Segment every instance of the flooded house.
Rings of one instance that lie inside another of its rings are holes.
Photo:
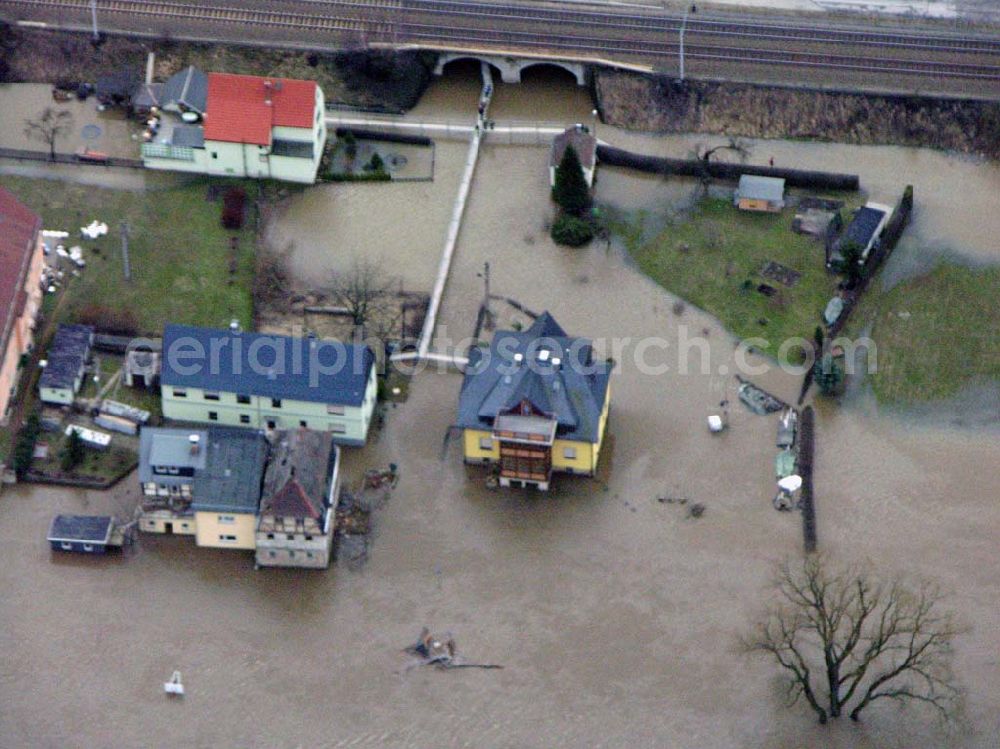
[[[39,395],[41,400],[46,403],[62,405],[72,404],[82,384],[87,361],[89,360],[94,339],[94,330],[91,326],[74,324],[60,324],[47,351],[44,367],[39,380]]]
[[[268,444],[263,432],[214,426],[208,429],[145,428],[140,432],[139,477],[142,493],[142,512],[139,523],[140,530],[151,533],[193,535],[198,546],[252,550],[255,546],[255,530],[264,472],[268,454]]]
[[[340,450],[327,433],[300,429],[276,434],[270,461],[265,474],[263,492],[256,532],[256,562],[258,566],[325,568],[329,566],[333,544],[335,513],[340,482],[339,467]]]
[[[42,296],[41,281],[45,265],[41,218],[18,200],[10,191],[0,187],[0,423],[6,423],[13,397],[16,392],[22,368],[22,357],[29,353],[34,344],[34,333]]]
[[[147,168],[225,176],[272,179],[303,183],[314,183],[326,141],[325,104],[322,89],[313,81],[219,73],[202,74],[193,67],[167,80],[155,95],[160,104],[147,123],[142,150],[143,165]]]
[[[337,341],[174,325],[167,325],[164,335],[160,388],[164,418],[182,421],[270,430],[307,429],[329,432],[339,445],[364,446],[377,399],[377,371],[374,354],[368,346]]]
[[[501,486],[521,485],[547,490],[554,472],[593,476],[597,470],[610,404],[610,379],[613,363],[594,359],[590,340],[569,336],[546,311],[525,331],[497,331],[488,349],[472,348],[459,399],[457,424],[462,430],[465,462],[496,465]]]

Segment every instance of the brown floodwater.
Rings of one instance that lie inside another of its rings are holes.
[[[358,574],[336,567],[324,573],[253,570],[252,555],[197,549],[188,539],[143,537],[135,551],[101,560],[53,556],[43,538],[55,511],[127,511],[136,494],[133,480],[106,494],[26,487],[6,490],[0,500],[0,539],[7,557],[0,575],[0,646],[7,655],[0,671],[0,745],[14,747],[80,745],[238,747],[482,747],[627,746],[882,749],[993,747],[1000,730],[1000,609],[995,540],[1000,530],[1000,443],[993,432],[919,426],[819,404],[816,484],[820,546],[840,559],[867,559],[883,571],[927,576],[940,582],[972,629],[957,642],[956,667],[969,693],[966,722],[953,734],[942,733],[930,719],[882,705],[862,723],[817,727],[805,708],[784,709],[772,664],[740,656],[736,641],[757,614],[773,562],[801,550],[801,518],[772,509],[775,417],[757,417],[736,404],[727,433],[710,436],[704,419],[722,397],[733,397],[734,341],[712,317],[677,301],[628,265],[614,247],[558,248],[550,242],[546,148],[485,145],[439,317],[438,345],[471,335],[484,286],[476,274],[490,261],[493,292],[536,312],[548,308],[570,333],[589,336],[617,359],[608,440],[598,478],[558,477],[550,494],[486,490],[481,470],[463,467],[457,444],[445,445],[461,377],[427,371],[415,377],[408,402],[389,410],[385,430],[364,450],[345,451],[348,476],[355,481],[365,467],[396,461],[403,469],[399,485],[378,517],[370,563]],[[292,236],[301,221],[310,227],[295,244],[320,237],[331,254],[342,248],[382,257],[416,283],[436,268],[457,179],[438,185],[331,185],[290,200],[271,231]],[[943,154],[878,148],[884,166],[913,176],[921,217],[957,250],[986,253],[987,240],[960,246],[947,220],[963,197],[940,187],[990,184],[995,167],[958,160],[958,176],[942,177]],[[500,671],[407,670],[402,652],[423,626],[452,632],[469,660],[504,664]],[[622,207],[655,209],[685,193],[648,178],[604,171],[597,195]],[[683,374],[676,350],[682,328],[706,340],[710,369]],[[869,150],[793,143],[779,157],[843,148],[839,169],[867,168]],[[637,367],[635,342],[658,337],[669,347],[648,351],[648,362],[671,366],[656,376]],[[798,380],[773,368],[757,379],[786,399],[796,396]],[[677,153],[687,141],[620,135],[648,152]],[[439,175],[458,175],[466,149],[438,146]],[[188,694],[183,700],[167,699],[160,683],[179,668]],[[526,320],[516,309],[500,301],[492,303],[501,327]],[[501,87],[497,116],[531,105]],[[665,495],[705,503],[705,516],[693,520]],[[434,84],[424,101],[449,98]],[[632,339],[615,352],[614,337]],[[988,211],[979,226],[1000,220]]]

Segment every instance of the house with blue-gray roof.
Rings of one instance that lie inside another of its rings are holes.
[[[308,337],[304,338],[168,324],[164,331],[160,385],[164,418],[172,420],[270,430],[307,429],[330,433],[337,444],[364,446],[377,399],[377,371],[374,353],[368,346]]]
[[[463,452],[466,463],[496,465],[501,486],[530,485],[546,491],[554,471],[595,476],[606,427],[610,404],[610,377],[613,365],[609,360],[595,360],[590,340],[569,336],[547,311],[525,331],[498,331],[488,348],[472,348],[459,399],[457,426],[463,430]]]
[[[269,444],[262,431],[223,427],[212,427],[205,429],[157,428],[144,427],[140,434],[138,471],[142,500],[139,528],[143,532],[194,536],[197,546],[239,549],[254,549],[256,520],[261,498],[263,478],[269,454]]]

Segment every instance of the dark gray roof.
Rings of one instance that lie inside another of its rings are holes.
[[[84,542],[98,544],[106,544],[109,540],[113,525],[113,518],[109,516],[96,516],[66,515],[60,514],[53,519],[47,537],[48,541]]]
[[[864,249],[870,242],[879,224],[886,215],[884,211],[865,206],[858,209],[846,230],[841,240],[841,244],[852,241],[857,243],[860,248]]]
[[[299,141],[279,140],[275,139],[272,144],[272,155],[301,158],[312,159],[314,154],[313,142]]]
[[[572,144],[576,151],[583,168],[590,169],[594,167],[596,160],[596,153],[597,139],[583,125],[576,125],[566,130],[554,138],[550,159],[550,165],[556,167],[560,164],[567,146]]]
[[[244,394],[283,399],[353,406],[361,405],[374,363],[374,354],[368,346],[336,341],[250,333],[169,324],[164,331],[161,382],[165,386],[201,388],[208,391]],[[209,354],[214,351],[218,354],[214,359]]]
[[[780,178],[750,175],[741,175],[737,192],[740,198],[780,202],[784,199],[785,180]]]
[[[207,75],[193,66],[190,66],[172,76],[163,84],[159,94],[160,106],[165,107],[173,105],[183,109],[192,110],[201,114],[205,113],[208,84]]]
[[[60,324],[47,351],[47,362],[39,381],[39,387],[56,389],[73,388],[81,369],[88,358],[93,337],[93,327],[81,325]]]
[[[586,339],[569,337],[547,311],[527,331],[497,331],[488,350],[472,348],[459,399],[458,427],[490,430],[498,414],[510,411],[526,400],[537,411],[548,415],[557,421],[557,437],[592,442],[598,438],[599,419],[604,407],[612,364],[593,360],[591,343]],[[519,353],[522,357],[520,363],[515,359]]]
[[[202,126],[198,125],[176,125],[173,130],[171,136],[171,145],[177,146],[197,148],[204,147],[204,130]]]
[[[207,429],[147,428],[140,432],[140,450],[139,477],[141,482],[154,482],[168,484],[191,484],[192,501],[191,508],[196,511],[209,511],[251,513],[256,511],[260,500],[262,480],[268,453],[268,444],[263,432],[235,427],[211,427]],[[194,477],[154,474],[151,468],[156,465],[194,468]],[[198,455],[191,455],[189,436],[196,433],[200,438]]]
[[[162,83],[148,83],[142,82],[132,96],[131,101],[132,109],[149,109],[154,106],[158,106]]]
[[[328,506],[329,485],[339,456],[339,451],[329,433],[301,429],[296,431],[280,432],[275,436],[271,459],[265,475],[261,513],[293,518],[304,518],[308,516],[320,519]]]
[[[130,98],[136,91],[138,86],[142,80],[142,76],[138,68],[123,68],[97,77],[95,85],[95,92],[98,98],[104,100],[122,100]]]

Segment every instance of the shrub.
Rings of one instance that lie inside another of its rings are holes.
[[[574,247],[578,247],[587,243],[594,237],[593,226],[587,221],[564,212],[554,222],[551,229],[551,236],[557,244]]]
[[[380,173],[385,171],[385,167],[384,162],[380,155],[376,152],[374,152],[369,162],[365,167],[367,171],[375,173]]]
[[[553,200],[567,213],[578,216],[582,215],[587,212],[590,206],[590,193],[579,157],[573,145],[567,145],[559,165],[556,170],[554,184],[552,191]]]
[[[70,432],[64,446],[60,458],[60,463],[61,469],[65,472],[71,471],[82,462],[85,454],[85,450],[83,442],[78,432],[74,430]]]
[[[92,326],[99,332],[115,335],[133,336],[138,334],[138,324],[135,313],[128,309],[113,308],[97,304],[88,304],[81,309],[76,317],[78,323]]]
[[[231,187],[225,191],[223,197],[222,222],[222,226],[228,230],[240,230],[244,224],[245,214],[246,193],[242,188],[236,187]]]
[[[37,413],[32,413],[28,417],[18,433],[13,454],[13,467],[18,477],[22,477],[29,469],[33,460],[34,448],[40,429],[40,422]]]

